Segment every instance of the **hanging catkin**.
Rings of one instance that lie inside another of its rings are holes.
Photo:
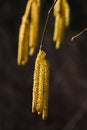
[[[63,41],[64,40],[65,28],[69,26],[70,20],[70,10],[67,0],[57,0],[57,1],[54,7],[54,11],[55,21],[54,30],[53,41],[56,42],[56,46],[55,46],[57,50],[60,46],[60,45]]]
[[[42,118],[43,120],[47,120],[46,119],[48,115],[48,103],[49,89],[49,65],[47,60],[45,58],[44,63],[44,69],[45,67],[44,74],[44,81],[43,94],[43,105]]]
[[[23,17],[22,18],[22,22],[19,30],[19,34],[18,49],[18,53],[17,64],[20,65],[24,65],[28,62],[29,56],[29,40],[28,42],[29,36],[30,24],[29,17],[30,13],[33,0],[29,0],[27,4],[25,12]]]
[[[20,65],[24,65],[28,62],[29,56],[29,55],[33,55],[37,46],[38,40],[39,27],[39,23],[40,7],[41,3],[40,5],[40,0],[28,0],[26,8],[24,15],[22,19],[22,22],[19,30],[19,34],[18,49],[18,53],[17,64]]]
[[[53,39],[56,43],[56,48],[57,50],[60,46],[61,41],[62,43],[64,32],[64,27],[65,29],[64,22],[64,13],[63,4],[63,0],[58,0],[55,5],[54,8],[55,21],[54,34]]]
[[[70,8],[68,3],[67,0],[64,0],[64,4],[65,12],[65,26],[68,27],[70,23]]]
[[[35,64],[34,77],[33,90],[32,105],[32,112],[33,112],[37,111],[38,115],[42,114],[42,118],[44,121],[47,117],[48,113],[48,93],[49,79],[49,75],[48,77],[49,73],[49,69],[48,65],[49,66],[47,61],[46,58],[46,53],[44,51],[40,50],[37,56]]]
[[[58,29],[58,33],[57,31],[58,34],[56,40],[56,48],[57,50],[60,46],[61,41],[62,42],[64,38],[65,28],[64,18],[60,16],[58,17],[61,17],[57,20],[59,20]]]
[[[33,91],[32,104],[32,112],[35,112],[37,107],[38,93],[39,80],[40,66],[40,62],[42,57],[45,57],[46,53],[45,55],[45,52],[40,50],[37,56],[35,63],[34,76],[33,80],[34,78],[33,85]]]
[[[42,114],[43,104],[43,95],[44,81],[44,76],[45,72],[44,65],[44,59],[41,59],[40,64],[40,69],[39,76],[39,80],[38,93],[37,107],[37,110],[38,114]]]
[[[25,65],[27,63],[29,56],[28,54],[29,50],[28,44],[28,40],[27,40],[29,36],[29,21],[24,19],[26,17],[23,17],[21,27],[20,25],[19,37],[18,50],[18,55],[17,64],[20,65]]]
[[[34,55],[33,54],[37,46],[38,38],[39,29],[39,25],[40,11],[40,0],[34,0],[32,4],[31,13],[31,17],[30,30],[29,43],[29,48],[30,48],[29,53],[30,55]]]

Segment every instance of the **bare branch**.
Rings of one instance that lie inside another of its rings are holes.
[[[87,28],[86,28],[83,30],[78,34],[72,37],[71,40],[72,42],[77,39],[77,38],[83,34],[87,31]]]
[[[54,0],[54,1],[48,12],[48,13],[45,24],[43,32],[41,41],[40,46],[40,50],[42,48],[44,39],[45,33],[46,31],[49,18],[49,17],[54,6],[57,0]]]

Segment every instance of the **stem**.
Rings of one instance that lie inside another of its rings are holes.
[[[48,13],[44,27],[41,40],[40,46],[40,50],[42,48],[45,35],[45,33],[46,31],[49,18],[49,17],[54,6],[57,0],[54,0],[54,1],[48,12]]]
[[[73,41],[79,37],[80,36],[87,31],[87,28],[86,28],[78,34],[72,37],[71,40],[72,41]]]

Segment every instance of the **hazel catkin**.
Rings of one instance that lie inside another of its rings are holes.
[[[18,53],[17,64],[20,65],[24,65],[28,62],[29,56],[33,55],[35,50],[37,46],[38,40],[39,27],[39,23],[40,7],[41,3],[40,5],[40,0],[28,0],[24,15],[23,14],[22,21],[19,31],[19,35],[18,48]]]
[[[44,59],[41,59],[40,64],[40,69],[39,76],[39,80],[38,93],[38,97],[37,106],[37,110],[38,114],[42,114],[43,106],[43,94],[44,80],[44,76],[45,72],[44,67]]]
[[[42,119],[45,120],[46,120],[46,119],[48,115],[48,96],[49,80],[49,67],[48,63],[46,59],[46,53],[44,51],[40,50],[37,56],[35,63],[34,77],[33,90],[32,105],[32,112],[36,112],[35,111],[39,114],[37,115],[41,115],[42,113]]]
[[[67,1],[68,0],[64,0],[65,5],[64,3],[65,13],[65,25],[67,28],[70,24],[70,7]]]
[[[34,0],[32,4],[31,13],[31,17],[30,30],[29,42],[29,46],[30,50],[29,51],[29,55],[33,55],[34,52],[37,46],[38,38],[39,29],[39,25],[40,11],[40,0],[36,0],[38,1]]]
[[[55,21],[54,30],[53,41],[56,42],[56,47],[55,45],[56,49],[60,48],[60,44],[63,42],[64,38],[65,30],[67,26],[68,28],[70,21],[70,10],[69,5],[67,1],[68,0],[57,0],[57,1],[54,7],[54,11]]]
[[[49,64],[47,60],[45,58],[44,63],[44,81],[43,94],[43,105],[42,118],[43,120],[47,120],[46,119],[48,115],[48,105],[49,91]]]
[[[20,65],[25,65],[27,62],[29,57],[28,53],[29,51],[28,40],[27,40],[29,36],[29,22],[27,19],[25,22],[25,17],[22,18],[22,23],[20,27],[19,34],[19,38],[18,49],[18,53],[17,64]]]
[[[38,92],[39,80],[40,65],[40,62],[42,57],[45,57],[46,53],[45,55],[45,52],[40,50],[37,56],[35,63],[34,75],[33,82],[33,90],[32,103],[32,112],[35,112],[37,108]]]
[[[18,47],[18,51],[17,64],[20,65],[24,65],[28,62],[29,56],[29,40],[28,42],[29,37],[30,23],[29,19],[28,19],[30,14],[32,2],[34,0],[29,0],[27,4],[25,12],[22,18],[22,20],[19,31]]]

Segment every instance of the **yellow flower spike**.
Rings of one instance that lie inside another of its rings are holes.
[[[37,103],[38,93],[39,79],[40,63],[40,60],[42,52],[40,50],[39,52],[36,59],[35,63],[34,76],[33,90],[33,95],[32,99],[33,97],[32,102],[32,112],[35,112],[36,110]]]
[[[28,44],[29,30],[29,22],[27,19],[25,22],[25,17],[22,18],[22,23],[20,27],[19,36],[18,50],[18,54],[17,63],[19,65],[25,65],[27,63],[29,56],[28,54],[29,50]]]
[[[65,23],[66,27],[68,27],[70,23],[70,8],[68,3],[67,0],[64,0],[64,4],[65,12]]]
[[[60,4],[61,0],[57,0],[56,4],[54,6],[54,11],[55,21],[54,30],[53,41],[56,42],[57,38],[58,32],[59,28],[58,30],[59,26],[58,27],[59,23],[58,20],[59,22],[59,15],[58,15],[60,12]]]
[[[17,64],[20,65],[24,65],[28,62],[29,54],[28,56],[29,50],[29,40],[28,42],[29,36],[29,32],[30,24],[28,19],[30,14],[31,7],[32,3],[33,0],[29,0],[27,4],[24,16],[22,18],[22,22],[19,30],[19,34],[18,49],[18,53]]]
[[[56,48],[57,50],[60,46],[60,45],[64,38],[65,26],[64,17],[60,17],[62,16],[59,14],[58,14],[55,19],[55,25],[54,32],[53,41],[57,42],[56,43]]]
[[[45,74],[44,70],[45,72],[44,67],[44,59],[41,59],[40,63],[40,67],[39,80],[39,85],[38,92],[38,96],[37,109],[38,114],[42,114],[43,106],[43,95],[44,81],[44,74]]]
[[[57,1],[54,7],[54,11],[55,21],[54,30],[53,41],[56,42],[56,47],[55,45],[56,49],[60,48],[60,44],[61,44],[64,38],[65,28],[69,26],[70,20],[70,8],[68,3],[67,0],[57,0]]]
[[[44,72],[45,70],[44,77],[44,82],[43,95],[43,105],[42,118],[44,120],[46,120],[48,115],[48,102],[49,88],[49,65],[47,60],[45,58],[44,63],[44,70],[45,68]]]
[[[39,28],[39,24],[40,10],[40,1],[34,0],[32,4],[31,13],[31,18],[30,31],[29,44],[30,49],[29,54],[32,55],[33,55],[34,52],[37,46],[38,38]]]
[[[60,46],[60,45],[62,42],[64,38],[65,29],[65,25],[64,18],[60,16],[59,15],[58,21],[59,19],[58,24],[58,30],[56,42],[56,48],[57,50]]]
[[[65,26],[64,21],[65,23],[64,14],[64,7],[63,9],[64,5],[63,7],[64,3],[63,0],[58,0],[55,5],[54,8],[55,24],[54,29],[53,41],[56,42],[56,49],[58,49],[59,48],[61,43],[63,40],[65,28],[64,24]]]
[[[45,55],[45,52],[40,50],[37,56],[35,63],[34,76],[34,77],[33,81],[34,79],[33,84],[33,88],[32,101],[32,112],[35,112],[37,107],[38,93],[39,79],[40,66],[40,62],[42,57],[45,57],[46,53]]]
[[[58,16],[55,17],[55,21],[54,30],[53,41],[56,42],[58,33],[59,28],[58,30],[59,26],[57,25],[59,25],[58,20]]]

